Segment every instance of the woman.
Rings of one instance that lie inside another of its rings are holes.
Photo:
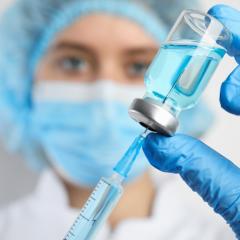
[[[2,100],[0,104],[1,114],[1,134],[8,140],[7,144],[13,149],[20,150],[32,166],[38,169],[46,169],[34,194],[2,211],[0,222],[1,239],[62,239],[76,217],[100,177],[110,175],[112,167],[121,156],[135,137],[144,130],[128,117],[127,108],[133,98],[144,95],[143,75],[165,36],[168,13],[159,17],[160,9],[167,3],[156,1],[120,1],[112,0],[94,1],[72,1],[49,0],[41,1],[19,0],[4,16],[1,27],[1,80],[0,93]],[[227,239],[229,235],[206,215],[195,209],[194,202],[188,201],[179,182],[166,182],[157,188],[148,170],[148,166],[142,153],[135,165],[126,184],[123,197],[98,235],[97,239],[189,239]],[[188,214],[195,216],[189,222],[185,221]],[[178,190],[179,200],[173,198]],[[198,134],[199,127],[193,131]]]

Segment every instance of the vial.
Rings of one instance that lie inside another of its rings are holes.
[[[226,52],[225,46],[227,46],[231,40],[231,34],[227,28],[220,22],[212,16],[193,10],[184,10],[181,14],[172,28],[170,32],[147,71],[145,75],[146,95],[141,99],[135,99],[128,110],[131,117],[145,127],[153,131],[169,136],[173,135],[176,132],[178,124],[178,117],[181,111],[194,107],[216,69],[219,63],[224,56]]]

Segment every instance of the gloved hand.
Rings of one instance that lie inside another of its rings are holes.
[[[240,239],[240,169],[231,162],[200,141],[188,136],[180,134],[173,137],[164,137],[157,134],[151,133],[147,137],[143,147],[146,156],[152,165],[161,171],[180,174],[183,180],[207,202],[217,213],[221,214],[230,225]]]
[[[152,133],[147,137],[143,147],[144,152],[152,165],[158,169],[165,172],[178,173],[189,186],[195,191],[218,213],[226,220],[240,240],[240,169],[231,162],[200,141],[191,137],[179,134],[169,138]],[[209,10],[209,13],[220,20],[233,34],[232,42],[226,47],[229,55],[234,56],[237,62],[240,63],[240,12],[227,6],[222,5],[218,5]],[[238,66],[222,85],[220,100],[222,107],[229,112],[240,116],[240,66]]]
[[[229,55],[234,57],[238,64],[240,64],[240,11],[232,8],[225,5],[217,5],[208,11],[208,13],[216,18],[224,24],[232,33],[232,42],[228,45],[223,44]],[[223,84],[222,84],[221,88],[220,99],[221,106],[227,111],[233,114],[240,115],[240,65],[238,65]]]

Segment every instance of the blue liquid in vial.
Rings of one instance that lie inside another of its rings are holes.
[[[177,113],[185,109],[191,108],[196,102],[203,91],[222,58],[225,54],[225,50],[220,48],[213,48],[205,46],[201,46],[186,42],[185,44],[164,44],[150,66],[146,74],[145,79],[147,90],[146,96],[155,99],[162,104],[166,104],[172,108]]]

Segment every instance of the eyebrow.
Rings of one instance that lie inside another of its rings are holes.
[[[72,50],[86,52],[93,54],[95,53],[91,48],[81,43],[79,43],[63,41],[56,44],[51,47],[50,50],[51,51],[68,50]],[[129,47],[129,48],[124,50],[124,53],[129,56],[134,56],[140,54],[149,54],[156,53],[158,49],[158,47],[154,47],[150,46],[148,47],[144,46],[142,47]]]
[[[130,56],[132,56],[140,54],[150,54],[154,53],[154,54],[158,51],[158,47],[154,47],[150,46],[152,47],[145,47],[131,48],[126,50],[125,53]]]
[[[74,50],[79,51],[88,52],[92,54],[94,54],[94,51],[89,47],[83,44],[81,44],[73,42],[59,42],[61,43],[57,43],[57,44],[52,46],[50,50],[51,51],[68,50]]]

